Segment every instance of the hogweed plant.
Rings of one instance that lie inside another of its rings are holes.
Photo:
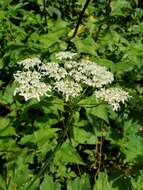
[[[55,55],[57,61],[53,62],[43,62],[38,58],[28,58],[18,62],[18,64],[22,69],[14,74],[15,83],[17,83],[17,87],[14,91],[14,96],[18,94],[23,97],[24,97],[25,101],[29,101],[31,99],[36,99],[39,103],[42,97],[50,98],[55,95],[62,99],[64,103],[65,112],[63,121],[64,127],[59,138],[59,142],[53,151],[53,153],[44,164],[38,174],[36,178],[28,185],[27,190],[37,178],[37,177],[42,175],[46,169],[50,165],[50,161],[54,160],[54,157],[63,145],[65,140],[72,137],[73,123],[73,119],[77,110],[78,112],[81,106],[82,108],[82,103],[89,97],[93,97],[92,105],[88,104],[87,106],[96,106],[104,104],[109,104],[110,109],[113,109],[113,111],[119,111],[121,104],[123,104],[128,100],[129,96],[128,92],[119,87],[115,87],[111,86],[114,79],[113,73],[109,71],[106,67],[101,66],[94,62],[84,59],[80,59],[78,54],[67,51],[63,52],[60,52]],[[102,115],[105,113],[99,113]]]
[[[0,190],[106,190],[143,190],[143,116],[143,89],[142,85],[143,77],[142,69],[143,65],[142,56],[143,42],[143,20],[143,4],[141,0],[104,0],[96,1],[86,0],[56,1],[44,0],[32,1],[1,0],[0,24],[1,28],[0,37],[1,44],[0,71],[1,98],[0,107]],[[68,51],[57,52],[61,49],[72,50]],[[50,57],[48,52],[55,52]],[[128,102],[131,94],[133,100]],[[30,55],[34,53],[35,57]]]

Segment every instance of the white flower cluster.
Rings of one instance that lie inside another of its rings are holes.
[[[92,87],[100,88],[105,85],[112,83],[112,82],[114,79],[113,74],[107,70],[108,69],[102,66],[97,65],[96,63],[85,60],[83,60],[83,61],[77,64],[77,66],[76,67],[74,63],[74,70],[73,68],[70,72],[70,75],[74,77],[74,79],[78,82],[80,82]]]
[[[61,92],[65,98],[65,101],[68,101],[70,97],[73,97],[74,98],[80,95],[82,90],[81,86],[79,86],[81,85],[71,80],[62,80],[60,81],[55,82],[55,89],[57,89],[59,93],[60,92]]]
[[[51,86],[46,84],[45,83],[40,81],[41,77],[41,76],[37,71],[33,71],[27,70],[29,71],[18,71],[16,72],[18,73],[14,74],[15,82],[16,80],[19,84],[19,87],[15,89],[14,94],[15,96],[18,92],[20,96],[23,96],[26,101],[32,98],[36,98],[39,102],[40,101],[40,97],[44,95],[47,95],[47,91],[51,91]]]
[[[40,68],[39,66],[39,71],[41,72],[42,76],[49,76],[47,77],[52,78],[59,81],[60,80],[66,77],[67,76],[67,72],[64,68],[59,66],[59,64],[50,62],[50,63],[43,64]]]
[[[129,97],[128,92],[125,91],[120,88],[109,88],[107,89],[103,88],[97,91],[95,91],[95,93],[96,97],[101,99],[105,101],[112,106],[113,110],[117,111],[120,107],[120,103],[123,103],[124,105],[125,101],[127,101]]]
[[[78,54],[67,51],[62,51],[58,53],[57,52],[56,57],[57,59],[62,61],[63,60],[72,60],[75,55],[76,55]]]
[[[36,57],[32,58],[28,58],[18,62],[18,64],[23,66],[25,68],[23,69],[28,69],[29,71],[29,69],[34,67],[35,66],[40,67],[38,66],[42,63],[40,59]]]
[[[37,98],[38,102],[40,100],[40,96],[46,95],[53,90],[60,94],[64,97],[65,101],[69,101],[70,99],[82,95],[86,87],[92,87],[95,92],[96,97],[101,99],[109,103],[113,108],[113,110],[118,110],[120,107],[120,103],[124,103],[128,98],[128,93],[118,88],[113,88],[105,89],[105,86],[113,82],[114,78],[113,74],[109,71],[108,71],[106,67],[100,66],[95,63],[88,60],[75,61],[74,58],[77,53],[65,52],[60,52],[56,54],[56,58],[60,61],[55,63],[54,62],[42,63],[39,58],[28,58],[17,63],[22,65],[25,71],[18,71],[14,75],[15,81],[19,82],[19,87],[15,90],[14,94],[19,93],[22,97],[23,95],[26,101],[32,98]],[[47,81],[49,82],[42,82]]]

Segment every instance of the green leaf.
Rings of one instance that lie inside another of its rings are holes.
[[[31,173],[29,169],[28,170],[28,165],[25,163],[24,162],[22,157],[19,157],[15,163],[14,165],[15,165],[14,171],[15,170],[14,180],[17,185],[19,188],[27,182],[29,181]]]
[[[0,68],[1,70],[4,66],[4,63],[1,57],[0,60]]]
[[[89,180],[89,176],[85,174],[86,175],[83,175],[80,177],[75,178],[74,180],[68,181],[67,186],[67,190],[91,190],[90,181]]]
[[[92,96],[86,97],[79,102],[78,105],[79,105],[86,108],[86,107],[90,107],[97,106],[98,103],[95,96],[93,94]]]
[[[143,141],[142,137],[138,134],[138,131],[140,127],[141,126],[131,120],[124,123],[124,135],[122,140],[120,141],[121,151],[125,154],[126,158],[126,162],[135,162],[135,160],[138,156],[142,156],[143,148]]]
[[[101,104],[97,106],[92,108],[86,108],[87,116],[89,120],[91,123],[92,124],[94,125],[96,117],[97,117],[107,122],[108,124],[109,122],[108,118],[108,114],[106,106],[107,105]]]
[[[64,143],[63,144],[60,149],[56,154],[55,160],[57,160],[57,162],[68,163],[73,163],[80,164],[84,165],[84,163],[74,147],[67,141]]]
[[[96,140],[97,140],[97,136],[96,135],[92,133],[87,131],[83,128],[74,127],[74,140],[79,143],[82,144],[95,144]]]
[[[52,34],[44,34],[40,36],[40,40],[41,46],[45,49],[47,49],[54,44],[58,42],[59,42],[59,38],[51,33]]]
[[[52,177],[48,175],[45,175],[44,179],[40,186],[40,190],[61,190],[61,185],[59,183],[55,182],[54,182]]]
[[[25,184],[27,184],[30,180],[32,176],[32,171],[29,170],[28,165],[25,160],[25,154],[23,151],[21,155],[20,153],[17,158],[17,159],[14,160],[14,159],[6,164],[8,173],[7,174],[7,178],[9,178],[9,189],[11,190],[15,189],[24,190],[25,188]]]
[[[140,175],[139,173],[138,177],[134,178],[132,176],[131,180],[132,186],[134,190],[143,190],[143,170],[141,170]]]
[[[80,53],[86,53],[87,55],[87,53],[91,55],[94,55],[95,57],[96,53],[96,45],[93,39],[94,38],[88,37],[81,40],[80,38],[76,37],[74,40],[75,45],[77,49]]]
[[[130,8],[130,3],[126,0],[112,0],[111,3],[111,15],[114,16],[124,16],[125,11],[123,11],[123,7],[125,9],[126,8]]]
[[[15,134],[15,130],[14,129],[10,124],[10,120],[7,118],[0,118],[0,135],[1,137],[4,136],[14,135]]]
[[[37,145],[40,146],[41,146],[47,142],[47,141],[55,136],[56,136],[56,132],[60,129],[52,128],[46,127],[48,128],[44,128],[37,130],[39,131],[35,131],[32,135],[26,135],[21,139],[20,143],[24,144],[29,143],[39,144]]]
[[[109,138],[112,143],[116,145],[119,145],[120,147],[121,152],[125,154],[125,162],[136,162],[136,158],[137,160],[138,156],[142,156],[143,148],[142,143],[143,145],[143,140],[141,136],[140,136],[138,132],[140,127],[140,125],[135,122],[134,122],[131,120],[124,122],[123,129],[123,137],[117,137],[119,136],[115,133],[116,134],[109,134]]]
[[[6,188],[6,183],[3,177],[2,176],[1,174],[0,177],[0,185],[2,186],[0,186],[2,190],[5,190]]]
[[[110,69],[111,69],[112,72],[114,72],[116,68],[117,65],[114,64],[113,61],[106,59],[98,57],[97,57],[93,60],[95,60],[95,63],[96,61],[99,65],[104,66]]]
[[[16,85],[17,84],[13,83],[7,86],[3,95],[2,100],[6,102],[6,103],[10,103],[10,105],[13,101],[13,93],[16,87]]]
[[[100,172],[98,176],[98,179],[96,179],[95,184],[93,190],[115,190],[119,189],[114,187],[113,189],[112,184],[112,183],[108,181],[108,177],[105,173],[101,172]]]
[[[53,45],[60,42],[60,39],[59,38],[63,36],[65,32],[65,30],[63,29],[56,31],[48,33],[49,34],[44,34],[40,36],[41,49],[42,48],[47,49]]]

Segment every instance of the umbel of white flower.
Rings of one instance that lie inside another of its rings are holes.
[[[55,89],[56,89],[60,92],[61,92],[63,96],[64,96],[66,101],[68,101],[70,97],[76,98],[74,97],[80,96],[82,90],[81,85],[76,82],[72,81],[74,80],[70,80],[66,79],[68,80],[62,80],[55,82]]]
[[[82,61],[77,64],[77,66],[73,61],[73,68],[70,72],[69,75],[73,77],[77,82],[80,82],[92,87],[100,88],[105,85],[112,83],[112,82],[114,79],[114,78],[112,73],[108,71],[106,67],[100,66],[93,62],[91,62],[87,60],[82,60]],[[71,63],[72,65],[72,62]]]
[[[120,103],[124,104],[125,102],[126,101],[127,101],[129,97],[128,92],[125,91],[120,88],[115,88],[111,87],[113,88],[109,88],[107,89],[103,88],[99,90],[95,91],[95,93],[96,97],[101,99],[105,101],[110,105],[112,106],[113,110],[117,111],[120,107]]]
[[[26,101],[32,98],[36,98],[39,102],[40,101],[40,97],[48,94],[46,93],[51,91],[51,87],[50,85],[40,81],[41,77],[40,73],[39,73],[36,71],[18,71],[14,76],[15,80],[19,83],[19,87],[15,89],[14,94],[15,96],[17,92],[19,95],[24,97]]]
[[[49,76],[47,77],[52,78],[58,81],[59,81],[67,76],[67,71],[62,67],[60,67],[58,63],[45,63],[47,64],[43,64],[40,68],[39,66],[39,70],[42,76]]]
[[[18,85],[14,92],[14,95],[18,93],[21,97],[22,95],[26,101],[32,98],[36,98],[39,102],[41,96],[48,95],[55,91],[62,95],[65,101],[67,102],[74,98],[79,97],[83,94],[86,88],[89,87],[93,88],[93,92],[95,91],[94,95],[98,98],[107,102],[112,106],[114,110],[118,110],[121,102],[124,103],[128,98],[128,93],[121,89],[114,88],[106,89],[105,91],[105,86],[112,83],[114,79],[112,72],[108,71],[106,67],[100,66],[94,62],[87,60],[81,60],[77,61],[73,58],[78,54],[67,51],[69,52],[60,52],[56,54],[57,62],[52,62],[44,63],[38,58],[28,58],[17,63],[23,67],[23,71],[18,71],[14,74],[14,78]]]
[[[23,66],[23,68],[30,70],[28,69],[35,67],[33,66],[38,66],[42,63],[40,59],[36,57],[32,58],[28,58],[18,62],[18,64]]]
[[[68,51],[64,52],[66,51],[60,51],[62,52],[58,52],[56,55],[56,57],[57,59],[62,61],[63,60],[72,60],[74,57],[75,55],[76,57],[77,53],[73,53]]]

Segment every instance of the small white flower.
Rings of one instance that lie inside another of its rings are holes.
[[[74,68],[78,67],[78,62],[70,60],[66,60],[64,63],[64,68],[68,70],[70,70]]]
[[[83,83],[81,82],[85,83],[83,82],[88,80],[87,79],[86,75],[82,74],[82,72],[79,72],[76,67],[75,69],[73,69],[69,72],[69,76],[71,76],[76,82],[80,82]]]
[[[33,71],[27,70],[29,71],[16,71],[18,72],[14,74],[15,81],[16,81],[21,84],[27,83],[27,81],[31,81],[31,83],[35,83],[41,79],[41,74],[39,72],[35,71],[31,72]]]
[[[19,83],[19,87],[15,89],[14,94],[15,96],[18,92],[20,96],[23,96],[26,101],[32,98],[36,98],[39,102],[40,100],[40,96],[46,95],[48,94],[46,93],[51,91],[51,86],[40,81],[41,76],[40,73],[39,73],[35,71],[19,71],[15,74],[14,75],[15,81]]]
[[[105,85],[112,83],[112,82],[114,79],[113,74],[107,70],[108,69],[102,66],[97,65],[96,63],[85,60],[86,61],[82,60],[84,61],[74,64],[74,69],[71,70],[69,74],[71,76],[78,82],[80,82],[85,84],[89,86],[100,88],[104,86]]]
[[[68,101],[70,97],[74,98],[80,95],[80,94],[82,90],[81,86],[77,83],[71,80],[60,80],[62,81],[55,82],[55,89],[59,90],[57,91],[63,94],[62,95],[65,97],[65,101]]]
[[[114,108],[112,109],[116,111],[120,108],[120,103],[123,103],[124,105],[125,101],[127,101],[129,97],[128,92],[125,91],[120,88],[111,88],[107,89],[103,88],[97,91],[95,91],[95,93],[96,97],[101,99],[105,101]]]
[[[18,62],[18,64],[23,66],[25,68],[23,69],[28,69],[29,71],[29,68],[33,68],[34,66],[38,66],[37,67],[41,64],[41,60],[39,58],[35,57],[36,58],[28,58]]]
[[[73,53],[68,51],[60,51],[62,52],[58,52],[56,55],[56,59],[61,60],[61,61],[64,60],[72,60],[75,55],[77,55],[77,53]]]
[[[52,78],[59,81],[60,80],[66,77],[67,76],[67,72],[64,68],[59,66],[59,64],[55,63],[45,63],[47,64],[43,64],[40,68],[39,66],[39,71],[41,72],[42,76],[49,76],[47,77]]]

